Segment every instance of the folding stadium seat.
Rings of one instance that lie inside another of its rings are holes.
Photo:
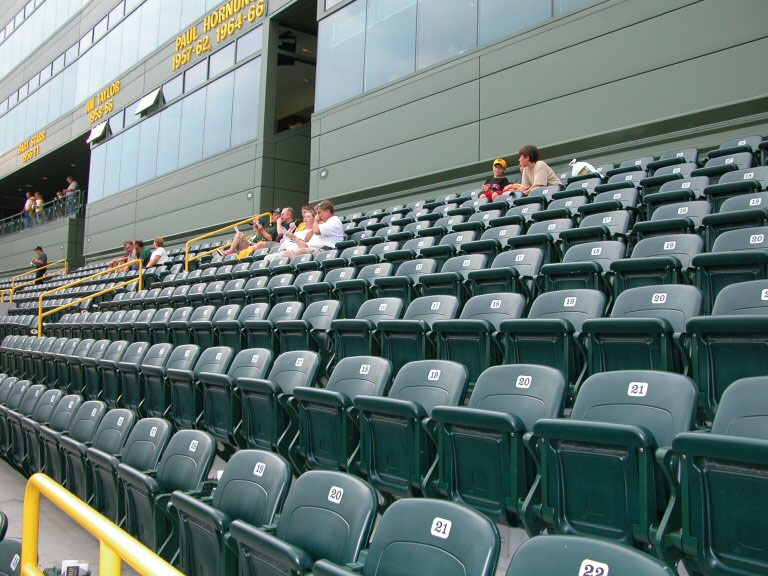
[[[210,282],[216,281],[215,280],[218,264],[222,261],[217,259],[215,266],[213,265],[203,269],[200,278],[200,282],[207,284]]]
[[[617,259],[610,263],[610,269],[613,274],[614,295],[617,296],[626,289],[652,285],[656,286],[668,284],[693,284],[694,278],[693,257],[702,252],[705,244],[700,236],[689,234],[676,234],[678,235],[655,236],[641,240],[635,245],[630,258]]]
[[[496,219],[502,217],[504,211],[505,213],[507,208],[507,203],[501,203],[503,209],[484,209],[469,216],[465,222],[454,225],[452,229],[454,232],[469,231],[473,231],[479,235],[489,227],[491,226],[491,222]]]
[[[742,153],[754,154],[761,144],[762,137],[758,135],[751,135],[749,136],[743,136],[727,140],[721,144],[719,148],[708,153],[708,158],[714,158]]]
[[[247,280],[244,278],[236,278],[227,282],[223,290],[224,303],[229,305],[236,304],[244,307],[246,301],[245,296],[245,290],[244,290]]]
[[[46,375],[45,382],[47,386],[54,387],[58,385],[58,374],[56,360],[57,355],[60,354],[64,346],[69,339],[65,337],[61,337],[56,339],[48,352],[43,353],[43,357]],[[7,359],[7,355],[3,353],[0,357]],[[7,373],[7,368],[3,370]]]
[[[263,379],[271,367],[273,356],[271,350],[254,348],[240,351],[229,366],[226,373],[207,371],[202,371],[198,374],[203,396],[203,418],[202,425],[213,437],[235,450],[243,444],[241,425],[242,410],[238,385],[241,379]]]
[[[515,552],[506,571],[506,576],[533,576],[541,574],[552,576],[567,576],[578,574],[593,576],[615,574],[631,574],[637,576],[675,576],[678,572],[651,556],[626,546],[598,539],[575,536],[562,536],[548,535],[535,537],[524,542]],[[317,576],[325,576],[322,572],[316,571]]]
[[[320,359],[316,353],[309,351],[295,351],[281,354],[276,357],[266,379],[241,378],[238,382],[242,405],[242,429],[247,447],[269,450],[287,457],[296,471],[299,467],[289,453],[290,446],[294,443],[298,432],[298,421],[295,404],[292,394],[296,386],[314,387],[320,371]]]
[[[435,406],[458,406],[463,400],[467,391],[468,373],[464,366],[454,362],[439,360],[419,360],[407,364],[398,371],[387,397],[379,397],[358,395],[353,404],[360,414],[362,469],[373,486],[384,494],[395,496],[431,495],[432,490],[429,482],[421,482],[428,479],[436,464],[435,427],[429,419]]]
[[[702,219],[711,213],[711,207],[706,201],[698,200],[667,204],[662,205],[655,210],[650,220],[636,223],[632,229],[632,236],[636,241],[644,238],[662,235],[677,234],[698,234],[702,232]]]
[[[119,292],[110,300],[102,302],[100,309],[113,310],[119,309],[122,301],[125,297],[132,298],[134,293],[128,292]]]
[[[94,339],[94,326],[95,322],[97,322],[101,312],[93,312],[88,314],[85,320],[82,324],[82,339]]]
[[[0,429],[3,433],[0,437],[0,451],[7,461],[23,472],[24,446],[24,439],[21,427],[21,419],[32,415],[47,388],[41,384],[22,384],[26,381],[18,381],[16,386],[8,396],[6,404],[0,406]],[[15,393],[19,391],[20,395]]]
[[[61,438],[66,435],[78,442],[82,443],[91,440],[94,431],[99,425],[106,411],[106,406],[103,402],[94,400],[81,403],[73,415],[66,428],[62,430],[57,430],[52,426],[54,422],[53,417],[50,424],[40,426],[39,433],[45,464],[45,473],[60,484],[67,486],[67,480],[64,456],[61,446]],[[60,403],[64,402],[68,397],[64,397]]]
[[[325,301],[314,302],[305,308],[300,319],[275,321],[275,330],[279,343],[280,352],[299,350],[312,350],[319,353],[323,369],[327,368],[333,352],[333,343],[327,332],[331,324],[338,316],[340,308],[339,302],[335,300],[323,300]]]
[[[148,309],[140,312],[134,323],[134,337],[137,342],[151,342],[152,338],[151,327],[151,323],[158,310],[153,309]]]
[[[225,280],[218,280],[209,283],[204,293],[204,301],[206,305],[218,307],[224,304],[224,293],[223,291],[226,284]]]
[[[544,293],[537,297],[533,303],[526,319],[508,320],[501,322],[499,331],[504,343],[504,364],[533,364],[553,367],[561,370],[570,386],[575,392],[583,378],[586,367],[585,363],[585,353],[581,339],[582,324],[588,319],[602,317],[606,307],[607,297],[597,290],[578,289]]]
[[[130,310],[125,312],[119,325],[119,335],[121,339],[131,342],[135,340],[133,329],[134,323],[140,314],[140,310]],[[153,320],[155,320],[158,316],[157,312]]]
[[[17,410],[22,400],[24,394],[31,385],[30,381],[18,379],[17,377],[7,377],[2,383],[2,388],[0,391],[0,455],[4,455],[7,451],[10,444],[10,435],[7,420],[7,412],[10,410]]]
[[[101,399],[102,393],[102,373],[100,365],[100,361],[104,356],[111,343],[108,339],[95,341],[87,353],[81,357],[81,361],[84,379],[83,384],[83,390],[82,394],[89,400]]]
[[[705,231],[707,248],[711,250],[718,235],[726,231],[740,228],[768,226],[768,192],[749,193],[726,199],[721,205],[718,213],[705,216],[702,220]]]
[[[405,573],[404,566],[418,567],[418,573],[427,576],[436,576],[446,574],[461,574],[481,576],[491,576],[495,573],[500,549],[500,539],[496,526],[484,516],[464,506],[450,502],[424,498],[402,500],[394,503],[385,511],[373,537],[369,550],[359,565],[366,576],[392,576]],[[352,571],[352,565],[342,566],[341,562],[324,559],[315,563],[312,572],[314,576],[350,576],[356,573]]]
[[[685,555],[684,562],[689,573],[712,575],[763,574],[768,563],[765,545],[768,528],[761,504],[768,496],[766,484],[766,454],[768,439],[765,427],[768,384],[766,376],[736,380],[723,394],[712,424],[711,433],[679,433],[671,445],[681,464],[680,488],[682,523],[669,525],[669,530],[660,529],[659,540],[673,544]]]
[[[643,201],[645,218],[650,219],[656,208],[666,204],[684,202],[704,199],[704,189],[709,185],[709,179],[705,176],[700,176],[696,177],[690,177],[679,180],[669,181],[662,185],[659,191],[644,194]]]
[[[90,447],[111,455],[119,454],[134,424],[135,417],[132,411],[125,409],[114,409],[107,412],[96,426],[95,431],[91,428],[86,429],[82,426],[77,432],[73,430],[71,434],[61,436],[58,440],[65,466],[66,472],[65,476],[67,489],[88,504],[92,497],[92,473],[87,458],[86,449]]]
[[[638,209],[639,197],[639,191],[635,186],[630,187],[616,188],[600,192],[595,197],[592,203],[581,206],[578,213],[585,215],[602,212],[608,212],[614,210],[629,210],[634,216]]]
[[[137,421],[126,438],[120,452],[116,454],[108,453],[94,446],[86,447],[86,455],[92,469],[93,493],[92,506],[113,522],[122,526],[124,522],[124,494],[118,479],[117,469],[121,463],[138,471],[147,473],[157,468],[157,464],[171,436],[172,428],[166,420],[158,418],[144,418]]]
[[[28,350],[26,350],[23,356],[24,372],[27,378],[34,382],[36,381],[36,377],[35,364],[34,360],[44,341],[44,338],[40,337],[33,337]]]
[[[751,227],[727,231],[718,236],[710,253],[700,254],[694,257],[693,264],[697,269],[696,285],[701,289],[704,300],[704,312],[710,311],[717,296],[724,287],[735,283],[768,278],[768,227]]]
[[[211,305],[205,305],[194,309],[188,320],[188,324],[191,341],[203,348],[214,346],[216,342],[216,335],[213,329],[213,319],[217,309]],[[173,319],[172,321],[172,330],[173,328]]]
[[[265,304],[251,304],[241,308],[240,304],[230,304],[222,307],[215,313],[212,322],[217,340],[220,345],[232,348],[237,352],[245,347],[245,341],[243,330],[243,322],[248,318],[259,320],[264,320],[268,311],[268,306]]]
[[[481,254],[468,254],[450,258],[443,264],[440,272],[422,275],[419,279],[421,288],[421,293],[425,296],[429,296],[442,294],[456,296],[462,303],[468,299],[470,292],[468,276],[473,271],[486,269],[487,257]]]
[[[690,344],[686,328],[686,322],[701,312],[701,295],[697,287],[682,285],[637,287],[623,291],[616,300],[609,318],[588,319],[582,326],[582,332],[588,352],[588,370],[592,374],[614,370],[654,370],[689,373]]]
[[[199,282],[202,274],[202,269],[197,269],[189,272],[186,278],[185,283],[191,286],[192,285]]]
[[[504,251],[494,258],[490,269],[473,271],[468,274],[471,294],[475,295],[508,292],[518,293],[524,295],[529,303],[538,292],[536,280],[545,257],[544,250],[540,247],[528,247]]]
[[[234,279],[248,279],[250,276],[249,267],[251,263],[243,261],[233,266],[232,271],[232,275]]]
[[[704,193],[711,205],[713,212],[718,212],[723,204],[727,199],[751,193],[764,191],[768,186],[768,167],[755,167],[729,172],[723,175],[720,179],[718,183],[708,186],[704,189]]]
[[[272,295],[274,303],[297,301],[303,301],[303,287],[308,284],[313,284],[321,281],[324,275],[322,271],[316,270],[299,273],[291,284],[277,286],[272,289]]]
[[[21,558],[22,552],[22,544],[21,540],[14,538],[5,538],[0,541],[0,573],[4,576],[20,576],[22,572]]]
[[[405,242],[400,249],[388,253],[383,256],[385,261],[393,265],[395,272],[399,271],[399,267],[404,263],[415,259],[420,258],[422,249],[433,246],[438,243],[435,237],[427,237],[425,238],[414,238]]]
[[[273,534],[240,520],[230,523],[230,534],[237,547],[239,559],[239,573],[243,576],[276,576],[280,574],[308,575],[315,560],[323,558],[342,565],[356,561],[370,536],[376,516],[377,498],[375,491],[363,480],[346,474],[328,471],[311,471],[300,476],[292,485],[285,501]],[[322,532],[312,528],[319,525],[323,526]]]
[[[372,293],[377,297],[393,297],[400,298],[406,306],[409,303],[420,294],[420,287],[419,280],[422,275],[429,274],[437,271],[437,264],[435,260],[424,258],[405,262],[398,267],[396,276],[380,277],[373,280]]]
[[[709,419],[716,413],[720,399],[729,385],[737,379],[768,374],[768,357],[766,353],[766,326],[765,317],[768,312],[768,280],[758,280],[733,284],[724,288],[718,295],[710,316],[703,316],[691,319],[687,324],[687,330],[693,337],[692,349],[693,377],[700,389],[700,403]]]
[[[461,247],[462,252],[468,254],[485,254],[491,262],[506,247],[508,239],[522,234],[522,226],[518,224],[508,224],[510,225],[494,226],[486,229],[482,234],[478,240],[474,240],[470,242],[464,242]]]
[[[589,289],[602,290],[610,299],[612,292],[612,286],[610,270],[610,264],[624,257],[626,250],[626,245],[621,241],[606,241],[588,242],[572,246],[565,252],[562,263],[547,264],[542,267],[540,272],[544,282],[544,290],[548,292],[567,289]]]
[[[204,305],[205,303],[205,291],[209,285],[204,282],[199,282],[192,285],[186,293],[186,305],[193,308]],[[179,303],[173,303],[172,306],[178,308]]]
[[[399,319],[402,314],[403,306],[402,301],[396,298],[375,298],[362,303],[354,319],[334,319],[329,326],[333,336],[335,359],[337,360],[352,356],[378,355],[380,349],[378,339],[377,325],[379,321]]]
[[[171,342],[176,346],[192,343],[192,338],[190,322],[192,315],[195,310],[192,306],[185,306],[174,310],[168,322]],[[202,306],[200,308],[206,308]],[[210,311],[211,309],[206,309]]]
[[[251,294],[262,289],[266,286],[269,279],[267,276],[257,276],[248,279],[242,289],[242,293],[238,292],[235,292],[236,301],[251,302]]]
[[[657,160],[650,162],[646,165],[647,169],[651,170],[655,173],[661,168],[680,164],[693,163],[697,162],[699,152],[697,148],[692,147],[686,148],[674,150],[662,153]]]
[[[641,179],[639,183],[642,186],[643,194],[653,194],[660,191],[662,186],[669,182],[683,180],[691,177],[691,173],[698,168],[698,164],[694,161],[684,163],[672,164],[661,167],[654,172],[652,176],[648,176]]]
[[[119,340],[114,342],[106,341],[107,347],[103,354],[97,360],[97,364],[100,374],[99,399],[104,400],[109,409],[116,408],[120,399],[122,387],[120,383],[119,362],[128,354],[129,348],[129,342]],[[145,343],[144,348],[149,347]]]
[[[144,351],[139,362],[138,358],[119,362],[122,377],[122,405],[140,414],[155,417],[164,417],[170,406],[170,393],[168,389],[165,370],[174,347],[169,343],[154,344]],[[188,345],[184,351],[197,348],[192,345]],[[137,358],[142,353],[137,350]]]
[[[275,322],[285,320],[295,320],[301,317],[305,306],[300,302],[287,302],[276,305],[270,309],[268,315],[264,319],[261,309],[250,309],[246,306],[241,315],[250,314],[242,319],[243,333],[247,348],[265,348],[276,351],[279,343],[276,337],[275,328]],[[261,305],[267,307],[266,303]]]
[[[304,303],[307,306],[315,302],[332,299],[334,298],[336,285],[339,281],[344,281],[354,279],[356,272],[355,268],[351,267],[333,268],[320,280],[308,282],[303,284],[300,291],[297,295]]]
[[[248,303],[257,303],[276,304],[276,298],[273,289],[280,287],[292,285],[294,279],[293,275],[289,273],[279,274],[270,278],[264,286],[259,288],[254,288],[250,287],[246,283],[246,298]]]
[[[110,320],[113,313],[111,312],[102,312],[96,321],[93,326],[93,336],[96,341],[100,340],[107,339],[108,336],[107,331],[107,326]]]
[[[292,392],[298,404],[300,421],[299,452],[309,469],[321,469],[357,472],[359,451],[359,422],[353,404],[354,398],[362,394],[369,396],[382,396],[387,390],[391,381],[391,364],[386,360],[370,356],[355,356],[340,360],[331,374],[325,388],[296,387]]]
[[[508,245],[513,249],[537,247],[544,249],[544,258],[546,262],[554,262],[559,261],[561,254],[561,242],[560,235],[563,231],[572,229],[574,226],[573,220],[569,218],[557,218],[555,219],[536,222],[530,225],[525,235],[518,236],[510,239]]]
[[[166,366],[166,377],[169,384],[171,401],[170,418],[176,429],[185,428],[193,429],[197,427],[201,420],[203,412],[203,391],[199,376],[201,372],[216,374],[226,374],[234,356],[233,350],[226,347],[210,347],[200,351],[200,347],[194,346],[176,348],[170,357]]]
[[[69,360],[80,342],[81,338],[69,338],[64,344],[60,351],[54,354],[54,359],[56,367],[57,381],[57,385],[63,389],[67,390],[71,387],[70,368]]]
[[[166,560],[171,560],[178,550],[178,516],[168,509],[171,493],[177,490],[190,492],[202,490],[215,456],[215,443],[208,433],[191,430],[181,430],[173,435],[159,460],[156,474],[148,475],[124,463],[118,464],[117,473],[125,493],[126,529],[141,542]]]
[[[33,370],[34,375],[33,380],[38,383],[46,383],[45,357],[49,352],[56,340],[56,338],[51,336],[43,339],[38,349],[32,352]]]
[[[540,468],[542,478],[541,505],[528,501],[523,509],[523,514],[539,512],[550,534],[567,534],[590,536],[652,550],[655,542],[652,532],[666,514],[671,514],[675,502],[668,485],[671,481],[662,463],[669,463],[669,449],[676,434],[692,429],[696,406],[696,387],[689,378],[675,373],[627,370],[593,375],[584,382],[577,396],[569,419],[540,419],[533,427],[533,434],[541,439]]]
[[[147,291],[143,299],[142,304],[142,309],[151,308],[159,308],[158,302],[158,298],[160,297],[162,290],[158,288],[154,288]],[[129,307],[125,309],[126,311],[132,309]],[[168,294],[166,287],[166,294]],[[171,293],[173,292],[171,289]]]
[[[420,253],[422,257],[435,260],[438,269],[442,267],[447,260],[461,252],[463,243],[475,240],[476,234],[474,231],[464,231],[462,232],[454,232],[447,234],[442,237],[437,245],[422,248]]]
[[[525,441],[530,438],[535,422],[542,418],[558,418],[562,415],[567,391],[566,383],[559,371],[548,367],[529,365],[495,366],[484,371],[478,380],[467,407],[437,406],[432,413],[432,419],[437,427],[439,451],[439,474],[434,481],[437,491],[453,500],[470,506],[483,513],[496,522],[516,526],[520,524],[519,509],[532,488],[540,490],[535,478],[536,464],[532,455],[526,452]]]
[[[498,330],[502,321],[522,317],[526,307],[525,299],[519,294],[501,293],[475,296],[466,302],[458,319],[452,320],[439,320],[432,323],[432,330],[435,337],[437,358],[454,361],[465,365],[468,370],[471,391],[481,372],[493,365],[500,363],[502,354]]]
[[[106,325],[106,329],[107,339],[114,341],[120,339],[120,325],[127,311],[121,310],[116,310],[112,315]]]
[[[746,152],[742,152],[723,156],[718,156],[709,159],[703,167],[695,170],[691,173],[691,177],[700,176],[708,176],[710,184],[716,184],[721,179],[723,175],[729,172],[749,168],[753,166],[754,158],[752,153]]]
[[[439,320],[446,320],[455,318],[458,313],[460,303],[456,297],[445,295],[419,297],[408,305],[402,319],[382,320],[378,321],[378,327],[381,355],[391,361],[396,372],[405,364],[412,361],[433,358],[435,353],[435,336],[432,330],[432,324]]]
[[[201,500],[177,491],[171,494],[171,504],[179,513],[180,568],[189,576],[203,576],[209,574],[238,574],[238,559],[237,550],[229,534],[229,527],[232,521],[239,520],[250,526],[265,526],[273,523],[283,504],[291,483],[291,473],[287,462],[281,456],[258,450],[243,450],[236,453],[228,462],[210,498]]]
[[[233,272],[232,272],[234,265],[230,264],[226,264],[221,266],[217,268],[215,276],[216,281],[223,281],[225,282],[233,278]]]
[[[632,213],[627,210],[615,210],[607,212],[590,213],[582,218],[578,228],[562,231],[559,237],[561,245],[561,254],[565,252],[572,246],[579,243],[614,240],[626,241],[632,221]]]
[[[581,194],[579,195],[573,195],[551,201],[546,208],[536,212],[532,216],[533,222],[539,222],[549,220],[568,218],[569,219],[575,219],[578,214],[578,209],[589,202],[589,196]]]
[[[349,259],[349,262],[356,271],[360,271],[364,267],[371,264],[375,264],[383,261],[386,254],[394,251],[399,248],[399,243],[387,237],[385,240],[371,247],[369,251],[365,254],[356,255]]]

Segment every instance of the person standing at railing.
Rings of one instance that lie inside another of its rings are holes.
[[[77,195],[79,191],[79,185],[72,175],[65,177],[68,185],[63,191],[65,195],[65,210],[66,214],[71,214],[77,211]]]
[[[65,192],[62,190],[58,190],[56,194],[54,201],[54,212],[56,218],[60,218],[64,216],[64,212]]]
[[[42,195],[40,192],[36,192],[34,196],[35,200],[34,199],[35,219],[36,224],[44,224],[44,203]]]
[[[31,194],[28,191],[26,194],[26,199],[22,213],[22,228],[29,228],[31,225],[31,216],[34,209],[34,200]]]
[[[36,267],[35,278],[34,284],[39,284],[42,282],[42,278],[45,274],[45,267],[48,262],[48,258],[42,247],[38,246],[35,249],[36,254],[35,258],[32,259],[31,264]]]

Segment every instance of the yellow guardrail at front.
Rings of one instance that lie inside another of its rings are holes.
[[[16,286],[16,280],[20,279],[35,273],[40,270],[46,270],[49,268],[63,263],[63,273],[67,274],[68,266],[65,258],[57,261],[53,262],[35,269],[31,271],[27,271],[13,277],[12,277],[11,281],[12,283],[10,291],[10,302],[13,302],[13,297],[17,288],[19,288],[22,286]],[[25,286],[30,284],[26,283]]]
[[[100,541],[99,573],[103,576],[119,576],[122,572],[123,561],[144,576],[156,575],[183,576],[183,574],[92,508],[43,473],[35,473],[28,481],[26,488],[23,509],[21,575],[26,576],[44,576],[38,565],[39,528],[40,520],[40,496],[43,495],[77,523]]]
[[[143,282],[143,265],[141,259],[136,259],[106,269],[91,275],[47,291],[40,294],[38,301],[38,318],[37,337],[42,336],[43,319],[70,307],[78,305],[83,302],[117,290],[134,283],[138,283],[138,290],[142,290]],[[73,301],[43,313],[43,300],[45,297],[63,290],[69,288],[80,285],[92,279],[118,271],[126,269],[134,265],[138,265],[138,272],[136,277],[116,284],[113,286],[100,291],[77,299]]]
[[[221,228],[193,238],[187,241],[185,245],[185,271],[189,272],[189,264],[217,251],[231,247],[231,242],[213,249],[199,253],[194,256],[190,257],[189,253],[192,243],[214,236],[221,234],[229,230],[230,228],[248,223],[255,219],[259,219],[263,217],[268,217],[270,225],[272,222],[272,212],[266,212],[259,215],[249,217],[239,221],[230,224]]]

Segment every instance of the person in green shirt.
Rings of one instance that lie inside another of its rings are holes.
[[[143,240],[135,240],[133,244],[134,244],[134,250],[133,254],[135,259],[141,259],[144,267],[147,263],[148,262],[152,252],[152,248],[145,248]],[[137,266],[134,266],[134,270],[138,268]]]

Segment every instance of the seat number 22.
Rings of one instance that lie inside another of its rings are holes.
[[[609,576],[609,567],[607,564],[596,562],[585,558],[581,565],[577,576]]]

